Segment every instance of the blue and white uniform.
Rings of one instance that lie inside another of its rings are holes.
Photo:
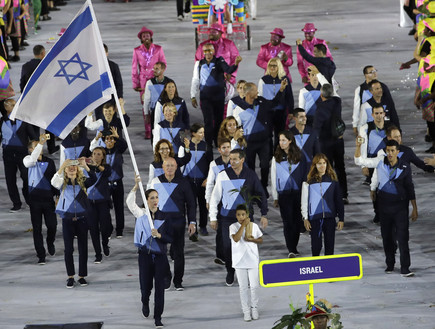
[[[322,248],[322,231],[325,239],[325,255],[334,255],[335,233],[336,222],[335,218],[338,217],[340,221],[344,221],[344,207],[341,190],[338,182],[332,180],[329,175],[324,174],[319,182],[315,181],[302,183],[302,189],[301,211],[304,220],[309,219],[311,226],[311,240],[312,256],[319,256]]]

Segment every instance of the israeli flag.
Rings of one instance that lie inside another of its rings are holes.
[[[102,104],[111,99],[111,94],[115,93],[109,67],[93,9],[90,0],[87,1],[72,21],[64,33],[41,62],[29,80],[11,115],[12,120],[16,118],[48,130],[63,139],[86,115]]]

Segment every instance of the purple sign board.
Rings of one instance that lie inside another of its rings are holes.
[[[361,279],[363,274],[362,267],[362,260],[360,254],[348,254],[344,255],[338,255],[314,257],[298,258],[262,261],[260,264],[260,282],[263,287],[269,287],[328,282],[355,280]]]

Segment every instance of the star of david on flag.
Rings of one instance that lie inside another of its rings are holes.
[[[82,62],[78,53],[76,53],[68,60],[57,60],[61,68],[53,77],[65,77],[69,85],[73,82],[78,78],[89,80],[88,76],[86,73],[87,70],[93,66],[88,63]]]
[[[29,80],[11,115],[11,119],[18,119],[48,130],[61,138],[65,138],[74,127],[89,113],[102,104],[111,99],[114,89],[109,67],[93,9],[90,0],[87,0],[61,37],[43,59]]]

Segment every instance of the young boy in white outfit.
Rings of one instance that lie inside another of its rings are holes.
[[[259,272],[258,268],[259,262],[259,256],[257,244],[263,243],[262,237],[262,233],[257,224],[251,222],[245,204],[237,205],[236,212],[236,217],[238,222],[232,224],[229,229],[231,241],[232,255],[232,265],[236,273],[239,285],[241,304],[245,321],[257,320],[259,318],[258,309],[258,300]],[[250,304],[249,301],[249,289],[251,293]]]

